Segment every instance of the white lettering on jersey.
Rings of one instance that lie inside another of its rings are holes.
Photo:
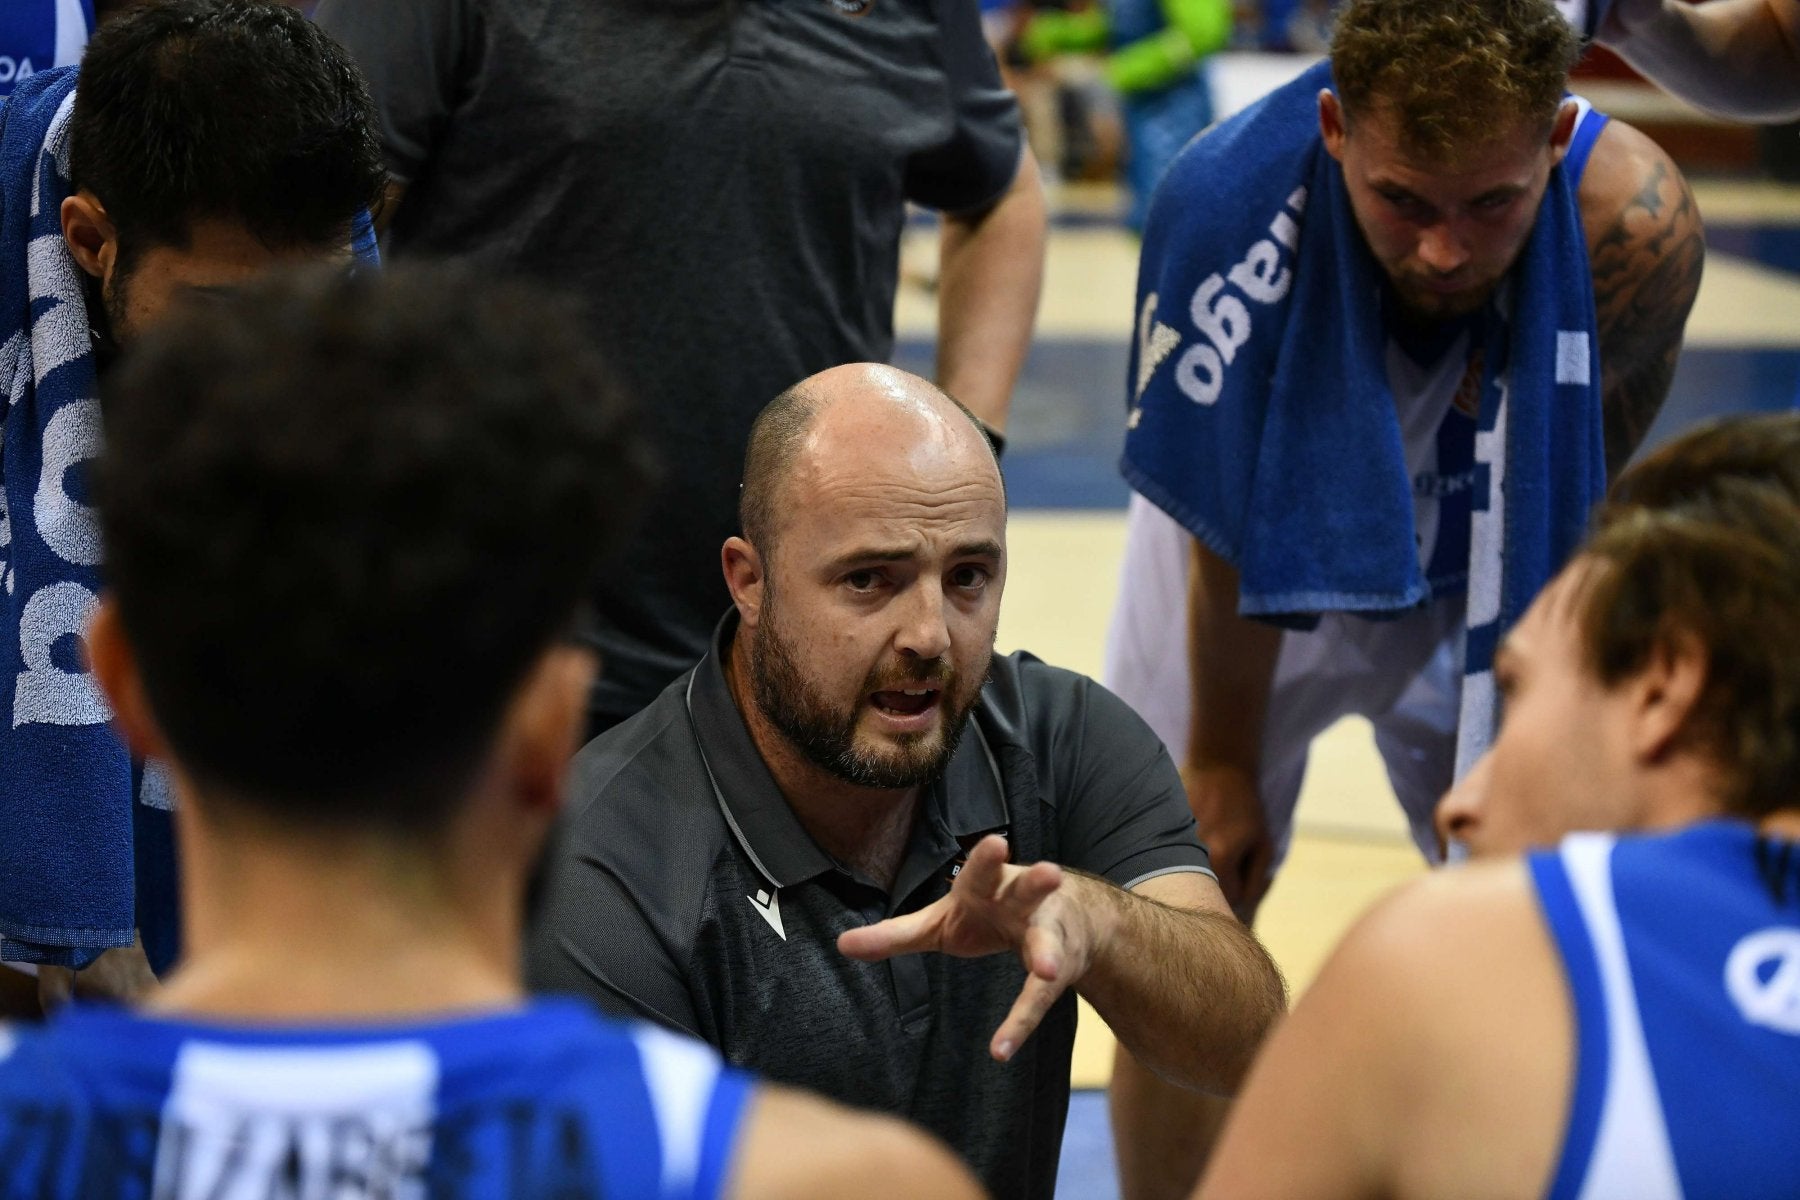
[[[1724,974],[1725,988],[1747,1022],[1790,1035],[1800,1035],[1800,929],[1775,927],[1749,934],[1737,943],[1728,957]]]
[[[394,1200],[425,1200],[438,1074],[437,1056],[422,1042],[393,1042],[359,1046],[269,1048],[190,1042],[182,1048],[175,1064],[158,1144],[152,1194],[170,1200],[264,1200],[268,1197],[380,1196]]]
[[[760,890],[756,895],[745,897],[750,901],[757,912],[785,942],[785,931],[779,908],[779,893]]]

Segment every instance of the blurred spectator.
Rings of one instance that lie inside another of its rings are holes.
[[[1141,231],[1153,191],[1168,165],[1189,139],[1212,122],[1212,104],[1203,65],[1204,59],[1225,45],[1230,35],[1232,14],[1229,0],[1114,0],[1106,7],[1037,12],[1026,25],[1020,39],[1021,50],[1028,60],[1045,61],[1061,54],[1110,50],[1104,65],[1105,79],[1121,95],[1128,141],[1127,181],[1131,196],[1128,224]]]

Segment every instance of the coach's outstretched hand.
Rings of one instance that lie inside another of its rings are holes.
[[[1026,984],[990,1043],[992,1057],[1006,1062],[1037,1027],[1064,991],[1083,977],[1113,922],[1107,918],[1116,906],[1086,893],[1090,881],[1045,861],[1023,868],[1009,863],[1009,847],[1003,836],[988,835],[973,848],[947,896],[918,911],[841,934],[838,949],[851,958],[873,962],[897,955],[934,951],[966,958],[1010,951],[1017,952],[1028,973]]]

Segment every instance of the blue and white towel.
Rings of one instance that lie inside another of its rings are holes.
[[[66,249],[60,226],[60,202],[69,194],[67,133],[75,96],[75,68],[37,74],[19,87],[0,110],[0,253],[9,260],[0,276],[0,380],[8,389],[0,437],[0,711],[0,930],[7,959],[81,966],[106,947],[129,944],[134,936],[130,761],[124,746],[108,728],[109,711],[83,661],[80,634],[100,587],[101,538],[80,467],[100,450],[100,420],[83,274]]]
[[[79,71],[69,68],[32,75],[0,107],[0,257],[0,383],[7,391],[0,417],[0,939],[0,958],[81,967],[106,948],[132,943],[134,926],[133,763],[109,725],[110,712],[83,660],[81,633],[101,587],[101,542],[83,468],[101,450],[102,436],[85,276],[67,250],[61,231],[60,204],[72,191],[68,176],[68,134]],[[139,772],[143,802],[168,807],[167,777],[153,766]],[[352,234],[358,257],[375,262],[373,226],[364,212]]]
[[[1419,561],[1412,495],[1384,359],[1383,277],[1355,227],[1340,170],[1324,148],[1317,121],[1317,93],[1331,82],[1324,63],[1197,139],[1176,163],[1155,199],[1141,257],[1129,384],[1133,401],[1122,469],[1131,485],[1238,569],[1241,613],[1304,629],[1328,611],[1392,617],[1431,600],[1435,592]],[[1592,285],[1573,182],[1558,167],[1508,287],[1510,311],[1489,322],[1477,441],[1468,587],[1468,633],[1459,770],[1484,749],[1493,731],[1492,655],[1500,637],[1578,544],[1605,483]]]

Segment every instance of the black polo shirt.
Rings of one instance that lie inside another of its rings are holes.
[[[1176,771],[1159,740],[1127,706],[1091,680],[1020,653],[999,657],[945,776],[929,790],[892,892],[829,856],[806,833],[772,780],[735,705],[719,665],[736,623],[728,617],[707,657],[643,712],[589,744],[575,762],[569,815],[528,951],[528,974],[535,989],[585,994],[610,1013],[651,1019],[714,1043],[733,1063],[843,1101],[908,1117],[958,1148],[996,1196],[1051,1197],[1066,1110],[1077,1008],[1066,994],[1009,1064],[994,1063],[986,1046],[1024,983],[1024,970],[1013,954],[966,960],[928,953],[872,964],[845,959],[834,946],[841,931],[917,909],[943,896],[965,850],[990,831],[1008,836],[1016,863],[1050,859],[1129,887],[1162,873],[1208,870]]]
[[[979,211],[1002,197],[1017,173],[1023,136],[1016,105],[983,38],[977,0],[322,0],[318,20],[350,49],[370,82],[391,172],[408,185],[387,240],[394,259],[457,257],[499,273],[536,277],[581,297],[597,343],[657,447],[664,476],[653,517],[639,524],[597,587],[595,643],[607,666],[594,694],[595,712],[616,719],[638,712],[705,653],[717,614],[730,602],[718,566],[720,543],[737,532],[737,492],[750,426],[766,404],[787,386],[834,365],[891,357],[899,243],[909,201],[950,212]]]

